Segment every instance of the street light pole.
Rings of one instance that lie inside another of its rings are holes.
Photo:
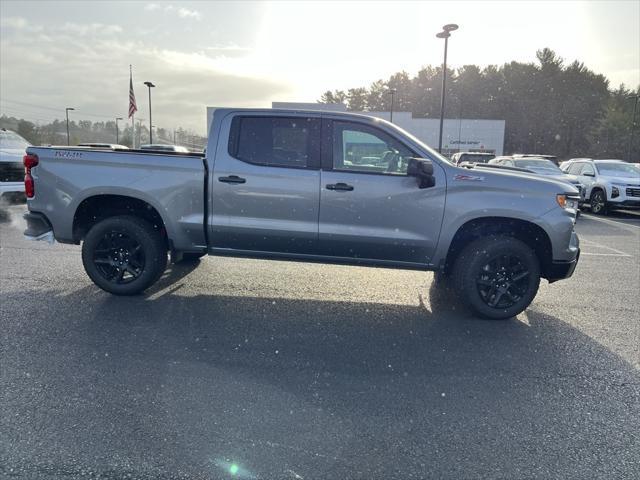
[[[443,31],[436,34],[436,38],[442,38],[445,40],[444,51],[444,56],[442,74],[442,81],[441,104],[439,138],[438,151],[440,154],[442,151],[443,122],[444,118],[445,98],[446,77],[447,61],[448,39],[451,35],[450,32],[459,29],[458,25],[454,24],[448,24],[443,27]]]
[[[151,88],[156,87],[153,83],[149,81],[145,81],[144,84],[148,87],[149,95],[149,120],[150,130],[149,128],[150,142],[148,143],[152,144],[153,143],[152,136],[152,128],[153,130],[152,124],[153,126],[152,119],[151,97]]]
[[[116,133],[116,144],[119,144],[119,135],[118,122],[119,120],[123,120],[124,119],[120,117],[116,117],[115,119]]]
[[[394,100],[394,96],[396,92],[396,89],[389,89],[389,92],[387,92],[391,95],[391,99],[390,118],[390,122],[393,123],[393,118]]]
[[[632,119],[631,128],[629,135],[627,161],[632,162],[631,154],[633,139],[635,128],[635,122],[639,96],[637,93],[635,96],[635,101],[634,106]]]
[[[69,124],[69,119],[68,112],[73,110],[75,109],[71,107],[67,107],[66,109],[65,107],[66,123],[67,143],[68,147],[70,145],[70,141]]]

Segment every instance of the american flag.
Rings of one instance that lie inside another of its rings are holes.
[[[131,118],[137,110],[136,100],[135,97],[132,80],[132,74],[130,69],[130,78],[129,99],[129,113],[128,117]]]

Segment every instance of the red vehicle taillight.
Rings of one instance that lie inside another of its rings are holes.
[[[33,198],[35,194],[35,189],[34,180],[31,174],[31,169],[38,165],[39,161],[38,156],[34,154],[27,154],[23,156],[23,161],[25,168],[25,176],[24,180],[25,186],[25,193],[28,198]]]

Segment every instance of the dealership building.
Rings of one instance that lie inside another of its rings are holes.
[[[462,151],[485,152],[503,155],[505,120],[465,119],[444,119],[442,153],[448,155]],[[393,123],[402,128],[433,148],[438,148],[439,118],[414,118],[411,112],[399,112],[393,111]],[[294,102],[272,102],[272,108],[295,110],[314,110],[347,112],[345,104],[300,103]],[[367,115],[391,121],[391,112],[348,112]],[[215,107],[207,107],[207,126],[209,130]]]

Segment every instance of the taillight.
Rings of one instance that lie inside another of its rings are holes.
[[[23,163],[25,167],[25,175],[24,179],[25,187],[25,193],[28,198],[33,198],[35,194],[35,189],[34,180],[31,174],[31,169],[38,165],[39,161],[38,156],[34,154],[26,154],[23,158]]]
[[[24,183],[25,187],[25,193],[28,199],[29,198],[33,198],[35,193],[34,182],[34,180],[30,173],[25,173]]]
[[[23,161],[25,168],[30,169],[38,165],[39,161],[39,159],[37,155],[33,154],[27,154],[23,156]]]

